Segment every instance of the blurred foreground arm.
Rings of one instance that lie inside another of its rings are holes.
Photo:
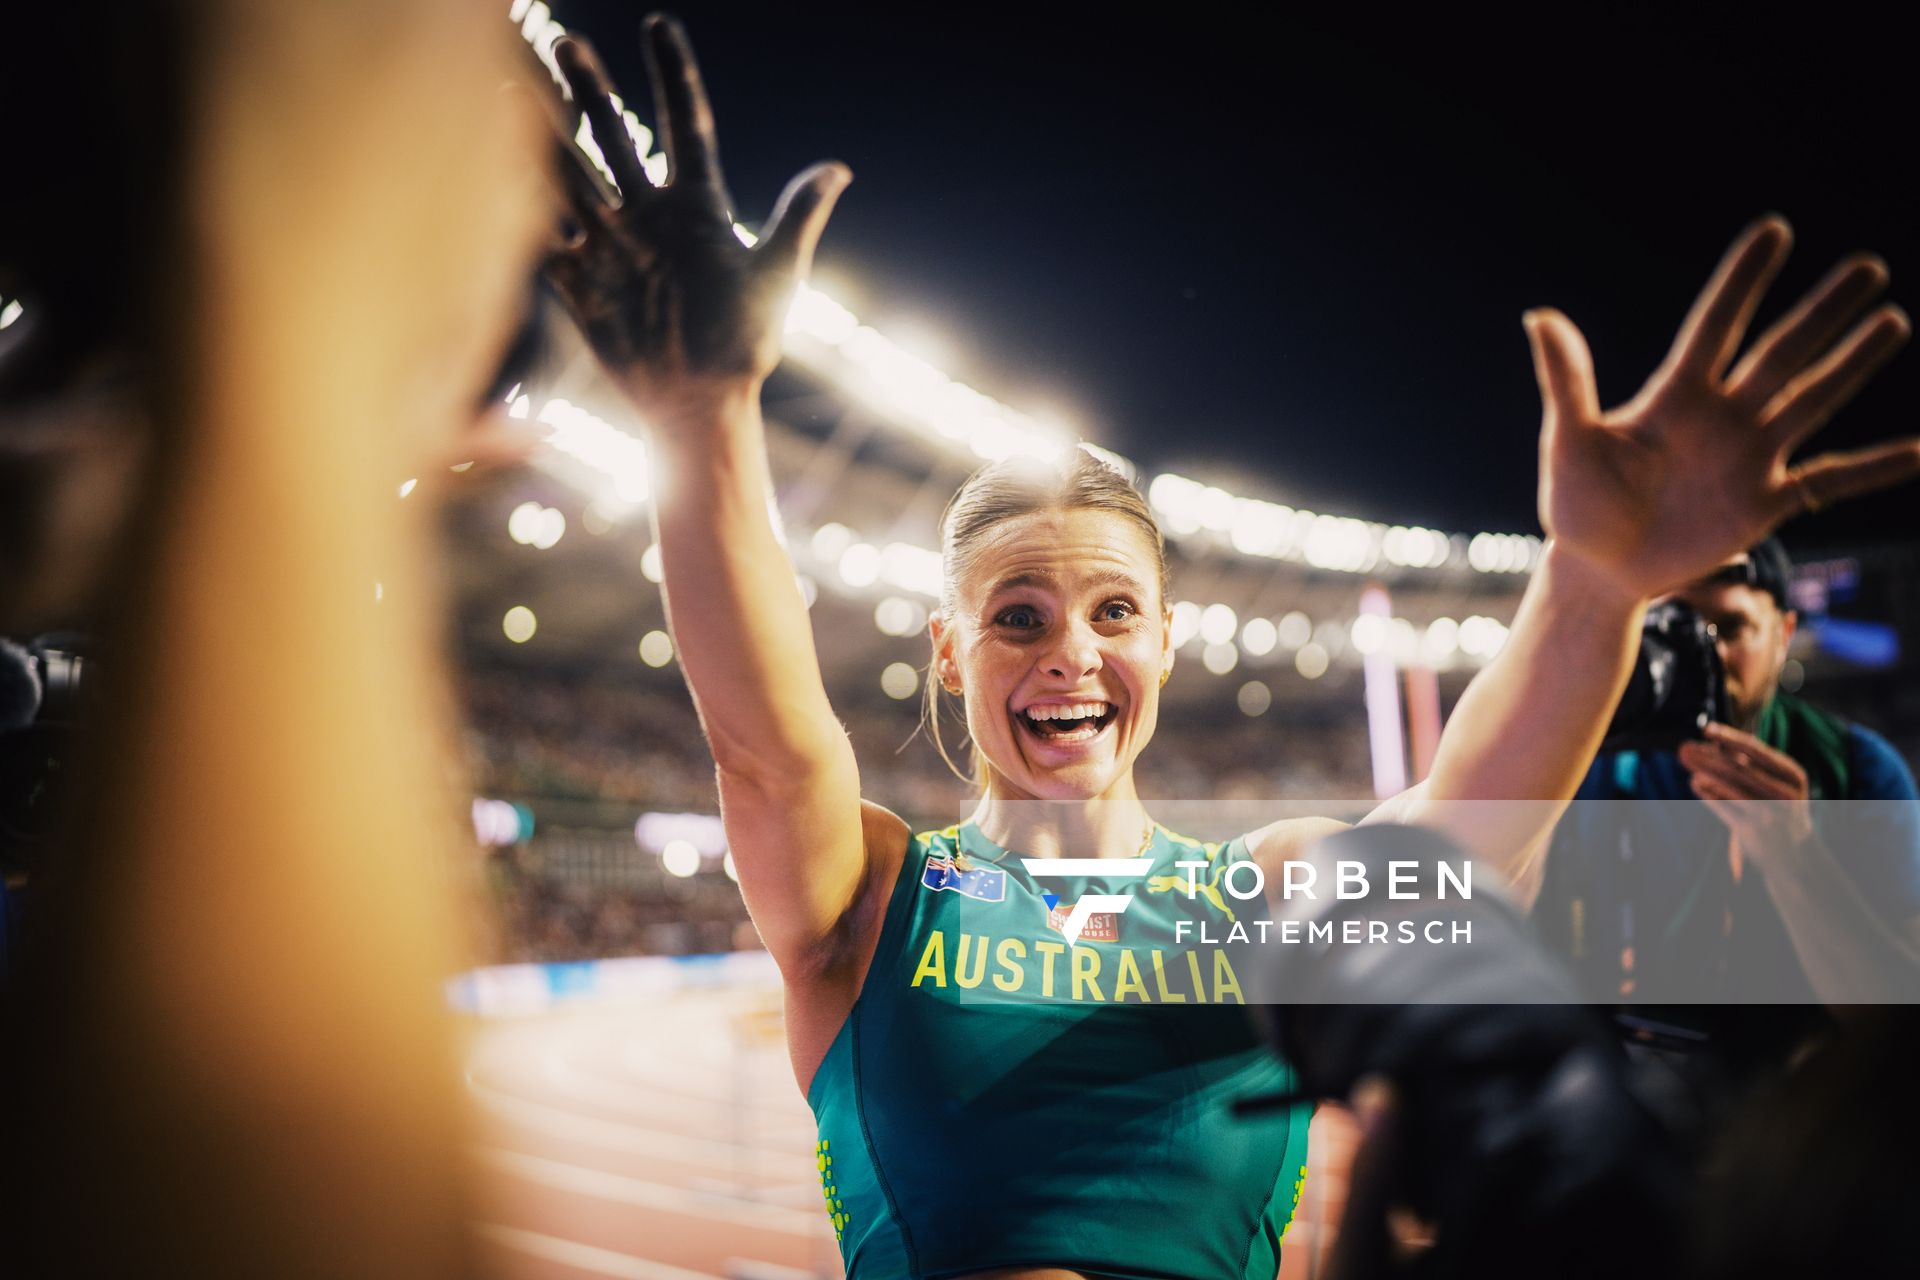
[[[143,521],[127,552],[90,772],[33,991],[37,1142],[44,1164],[21,1233],[53,1273],[430,1277],[466,1274],[455,1064],[440,985],[456,961],[445,877],[457,846],[443,748],[447,710],[434,655],[424,513],[394,488],[461,425],[501,346],[545,216],[536,126],[518,128],[498,87],[512,72],[509,26],[446,0],[374,5],[356,2],[313,6],[183,5],[192,30],[176,208],[157,210],[153,252],[178,265],[169,294],[154,303],[159,440]]]

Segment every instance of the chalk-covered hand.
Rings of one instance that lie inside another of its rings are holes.
[[[643,25],[642,42],[653,84],[656,118],[668,162],[664,185],[651,182],[607,77],[591,47],[574,37],[561,40],[554,52],[574,102],[583,112],[618,190],[610,193],[569,141],[562,164],[577,232],[548,262],[547,276],[605,366],[658,426],[668,426],[719,396],[755,389],[778,362],[785,314],[795,289],[804,278],[831,208],[852,174],[837,161],[813,165],[790,182],[758,242],[750,247],[737,236],[719,162],[712,114],[687,37],[675,20],[655,14]]]

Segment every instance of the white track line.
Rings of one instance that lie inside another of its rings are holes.
[[[649,1261],[632,1255],[521,1229],[491,1224],[479,1224],[475,1230],[485,1238],[520,1253],[620,1280],[726,1280],[722,1277]]]
[[[833,1231],[824,1212],[807,1212],[716,1192],[695,1192],[563,1162],[494,1148],[474,1148],[475,1157],[499,1170],[551,1188],[655,1210],[737,1224],[804,1238],[817,1238]]]
[[[481,1109],[504,1120],[566,1140],[634,1154],[667,1155],[728,1168],[741,1156],[783,1159],[801,1169],[808,1166],[810,1152],[802,1146],[765,1146],[716,1138],[699,1138],[651,1128],[626,1121],[586,1116],[566,1108],[513,1096],[484,1085],[470,1085],[469,1092]]]

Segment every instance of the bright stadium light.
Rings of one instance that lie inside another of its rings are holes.
[[[673,660],[674,649],[671,639],[665,631],[655,630],[646,633],[639,642],[638,653],[642,661],[648,666],[656,669],[663,667]]]
[[[1230,642],[1238,628],[1238,619],[1233,609],[1222,603],[1216,603],[1206,607],[1201,614],[1199,624],[1200,637],[1210,645],[1219,645]]]
[[[680,878],[690,878],[699,872],[702,860],[700,851],[689,840],[675,839],[667,842],[661,853],[663,867],[670,875]]]
[[[968,464],[1024,456],[1058,459],[1071,447],[1071,430],[1037,413],[1019,411],[948,375],[912,347],[862,322],[852,310],[816,286],[803,286],[796,293],[785,320],[788,358],[875,412],[887,426],[907,430]],[[1382,562],[1403,569],[1436,569],[1468,561],[1481,572],[1523,573],[1538,563],[1539,539],[1519,535],[1480,535],[1477,560],[1466,537],[1424,528],[1379,524],[1239,496],[1179,475],[1160,473],[1144,487],[1165,532],[1175,538],[1208,537],[1242,555],[1303,562],[1317,569],[1366,574]],[[542,408],[540,418],[556,427],[553,446],[612,479],[621,497],[632,504],[647,500],[650,485],[644,446],[633,436],[596,420],[554,423]],[[512,0],[511,12],[522,34],[551,72],[559,76],[552,49],[565,30],[542,0]],[[632,145],[654,182],[665,181],[667,157],[653,148],[657,138],[617,97],[614,100]],[[577,144],[611,183],[612,176],[587,124],[579,122]],[[1141,474],[1130,460],[1098,449],[1093,450],[1132,480]],[[510,396],[510,417],[526,418],[532,409],[527,395]],[[733,224],[734,236],[751,247],[757,238],[744,226]],[[821,564],[834,565],[845,548],[825,553],[815,549]],[[18,316],[18,303],[0,311],[0,328]],[[1481,543],[1480,538],[1518,538],[1516,543]]]
[[[550,428],[546,443],[555,450],[570,457],[611,480],[616,495],[624,502],[635,504],[647,501],[652,490],[652,469],[646,444],[641,440],[564,399],[556,397],[541,407],[536,418]]]
[[[502,620],[502,629],[507,639],[516,644],[522,644],[531,639],[537,629],[537,620],[532,610],[524,605],[516,605],[507,610]]]
[[[1202,665],[1211,673],[1217,675],[1225,675],[1231,672],[1238,663],[1238,650],[1232,643],[1228,642],[1207,643],[1202,654]]]
[[[1452,618],[1443,616],[1435,619],[1427,625],[1422,646],[1431,659],[1442,660],[1450,659],[1459,649],[1459,624]]]
[[[1355,650],[1364,656],[1369,656],[1383,651],[1388,641],[1388,618],[1374,613],[1364,613],[1355,619],[1350,627],[1351,642]]]
[[[1236,695],[1237,704],[1242,713],[1249,717],[1256,717],[1265,713],[1271,705],[1272,698],[1270,688],[1262,681],[1249,681],[1241,686]]]
[[[677,812],[647,812],[635,821],[634,834],[636,842],[641,848],[661,853],[673,842],[687,843],[703,856],[718,856],[727,849],[727,843],[722,819],[712,814]]]
[[[1299,674],[1308,679],[1317,679],[1324,675],[1329,665],[1329,656],[1326,650],[1316,642],[1309,641],[1300,648],[1295,656],[1295,666]]]
[[[1235,549],[1248,556],[1271,557],[1283,555],[1290,546],[1292,509],[1285,506],[1252,499],[1241,498],[1234,501],[1230,537]]]
[[[813,287],[803,285],[797,292],[785,322],[786,332],[806,335],[828,346],[837,346],[846,341],[860,325],[853,313]]]
[[[1242,629],[1240,642],[1243,649],[1251,656],[1264,657],[1273,651],[1278,641],[1278,631],[1273,622],[1265,617],[1256,617],[1248,621]]]
[[[520,504],[510,513],[507,524],[509,536],[516,543],[529,546],[533,541],[537,531],[541,512],[544,508],[539,502],[528,501]]]
[[[551,549],[564,535],[566,524],[564,514],[555,508],[541,508],[529,544],[540,550]]]
[[[1296,651],[1310,640],[1313,633],[1313,624],[1307,615],[1298,611],[1291,611],[1281,617],[1276,627],[1277,640],[1282,647]]]
[[[830,522],[816,529],[809,542],[813,555],[820,561],[830,563],[837,562],[849,545],[858,540],[852,530],[836,522]]]
[[[857,542],[848,547],[840,556],[838,564],[839,577],[847,586],[858,589],[870,586],[878,580],[880,571],[880,552],[869,543]]]
[[[880,682],[883,690],[891,699],[904,700],[912,697],[919,687],[919,672],[911,665],[904,662],[895,662],[887,665],[881,673]]]
[[[890,542],[880,554],[878,574],[881,579],[898,588],[936,599],[941,595],[944,569],[938,552],[901,542]]]
[[[1173,604],[1170,633],[1170,641],[1174,648],[1183,647],[1198,636],[1202,611],[1200,606],[1195,602],[1183,600]]]
[[[915,602],[896,596],[890,596],[881,600],[875,608],[875,624],[882,633],[894,637],[910,636],[918,632],[926,623],[926,609]]]

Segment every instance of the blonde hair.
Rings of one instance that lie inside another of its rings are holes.
[[[1161,602],[1170,595],[1170,577],[1163,536],[1143,495],[1124,474],[1085,448],[1077,448],[1057,460],[1014,458],[990,464],[969,476],[947,505],[940,522],[943,581],[940,611],[949,626],[958,615],[958,583],[972,571],[987,533],[1004,521],[1041,512],[1100,511],[1132,520],[1145,536],[1153,553]],[[984,788],[986,766],[977,749],[970,746],[971,774],[962,771],[946,747],[940,730],[944,689],[931,659],[926,674],[921,724],[945,763],[962,780]]]

